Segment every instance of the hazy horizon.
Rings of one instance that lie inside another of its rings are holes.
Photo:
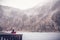
[[[52,2],[52,0],[37,0],[39,1],[35,0],[1,0],[0,3],[2,5],[13,7],[18,8],[22,10],[24,10],[35,7],[36,6],[41,6],[49,2]]]

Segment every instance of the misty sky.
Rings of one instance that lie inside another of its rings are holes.
[[[48,2],[49,0],[0,0],[0,3],[1,5],[11,6],[11,7],[19,8],[20,9],[24,10],[25,9],[31,8],[37,5],[38,3],[40,6]],[[51,0],[50,1],[51,1]]]

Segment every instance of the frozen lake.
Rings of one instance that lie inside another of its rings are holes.
[[[24,33],[23,36],[23,40],[60,40],[60,33]]]
[[[23,34],[22,39],[23,40],[60,40],[60,33],[50,32],[45,32],[47,33],[43,32],[18,32],[15,34]]]

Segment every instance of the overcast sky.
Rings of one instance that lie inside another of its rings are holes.
[[[24,10],[26,9],[31,8],[39,4],[40,4],[40,6],[50,1],[48,0],[0,0],[0,4],[3,5],[9,6],[17,8]]]

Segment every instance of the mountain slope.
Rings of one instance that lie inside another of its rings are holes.
[[[60,10],[59,12],[60,8],[60,4],[59,6],[60,2],[60,0],[56,0],[56,1],[51,2],[44,5],[40,7],[36,7],[26,10],[19,10],[19,9],[6,6],[4,6],[0,5],[0,27],[4,30],[10,30],[15,29],[17,31],[25,31],[38,32],[58,32],[59,31],[60,33],[60,20],[59,22],[60,18]]]

